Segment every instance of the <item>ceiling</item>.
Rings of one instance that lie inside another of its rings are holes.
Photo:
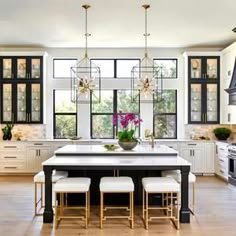
[[[151,35],[148,39],[148,47],[204,47],[225,46],[236,40],[236,34],[231,31],[236,25],[236,5],[235,0],[155,0],[151,1],[131,0],[91,0],[89,1],[75,0],[10,0],[5,1],[0,0],[0,46],[23,46],[56,47],[84,47],[84,9],[80,6],[83,4],[90,4],[91,8],[88,12],[88,30],[92,35],[89,39],[88,47],[143,47],[144,43],[144,11],[141,5],[148,2],[151,6],[148,12],[148,30]]]

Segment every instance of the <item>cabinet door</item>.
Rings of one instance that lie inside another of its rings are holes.
[[[2,63],[1,77],[5,80],[15,79],[14,78],[14,61],[13,57],[2,57],[1,63]]]
[[[42,98],[41,94],[42,94],[41,88],[41,84],[37,83],[33,84],[31,84],[30,89],[31,98],[30,99],[30,108],[29,112],[30,120],[29,118],[30,123],[41,123],[42,121]]]
[[[49,159],[51,154],[51,150],[48,146],[48,148],[43,147],[45,148],[42,148],[38,149],[38,158],[39,156],[38,163],[38,171],[43,170],[43,168],[42,163],[48,159]]]
[[[202,84],[193,84],[193,82],[190,86],[190,104],[189,108],[190,112],[189,119],[189,123],[202,123],[203,121],[202,110],[203,112],[202,101]]]
[[[42,57],[29,57],[29,78],[32,79],[41,79],[43,75],[41,74],[43,73],[42,70]]]
[[[15,122],[18,123],[24,123],[28,122],[27,105],[27,87],[26,83],[17,83],[16,88],[16,118]]]
[[[218,123],[219,121],[219,100],[218,93],[219,87],[218,89],[218,84],[206,84],[206,114],[204,118],[205,118],[204,122],[207,123]]]
[[[203,77],[203,69],[202,67],[203,61],[202,57],[189,57],[189,78],[192,79],[202,79]]]
[[[19,79],[26,79],[28,77],[27,70],[27,58],[25,57],[17,57],[16,60],[16,78]]]
[[[193,155],[192,153],[192,163],[193,167],[192,169],[193,173],[204,173],[205,171],[206,165],[205,163],[206,159],[204,151],[204,149],[198,148],[194,148],[192,151]]]
[[[3,83],[2,88],[2,96],[1,117],[3,123],[5,122],[9,122],[13,121],[13,108],[12,104],[13,86],[11,83]]]
[[[37,152],[35,148],[29,148],[28,146],[27,151],[27,171],[30,172],[34,173],[38,172],[38,170],[39,162]]]
[[[206,75],[206,79],[209,79],[214,80],[219,79],[219,67],[220,69],[219,61],[219,57],[207,57],[205,60],[206,65],[206,69],[205,73]]]

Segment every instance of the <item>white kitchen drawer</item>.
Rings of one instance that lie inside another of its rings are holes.
[[[223,169],[219,169],[219,175],[225,179],[228,179],[228,171],[227,171]]]
[[[2,164],[1,162],[0,168],[0,172],[8,173],[19,172],[24,172],[25,170],[25,166],[24,162],[21,162],[17,163],[8,163]]]
[[[0,144],[0,150],[3,151],[23,151],[25,150],[25,146],[24,144],[16,143],[4,143],[4,142]]]
[[[185,143],[181,143],[181,148],[194,148],[192,149],[197,148],[203,148],[204,147],[204,143],[198,142],[189,142]]]
[[[21,153],[13,151],[12,151],[10,152],[4,152],[0,153],[0,161],[3,162],[21,161],[24,161],[25,159],[25,153],[23,152],[19,152]]]

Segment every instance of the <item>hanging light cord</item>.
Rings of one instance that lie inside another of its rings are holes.
[[[88,42],[88,36],[90,36],[92,35],[88,33],[87,30],[87,9],[90,8],[90,5],[84,5],[82,6],[85,10],[85,58],[89,57],[88,56],[87,50]]]
[[[146,4],[141,6],[145,9],[145,34],[144,32],[145,40],[145,57],[148,57],[147,44],[147,37],[151,35],[149,33],[148,35],[147,28],[147,9],[150,8],[150,5]]]

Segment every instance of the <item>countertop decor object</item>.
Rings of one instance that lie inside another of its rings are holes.
[[[3,140],[11,140],[12,136],[12,133],[11,132],[14,126],[15,125],[11,123],[7,123],[5,127],[2,128],[3,136]]]
[[[108,151],[114,151],[119,148],[119,146],[112,144],[108,144],[104,145],[104,148]]]
[[[231,133],[231,130],[229,128],[223,127],[218,127],[217,129],[216,127],[213,131],[218,140],[227,140],[229,137]]]
[[[121,110],[118,114],[113,117],[113,124],[118,127],[122,127],[120,131],[118,131],[118,143],[122,149],[123,148],[125,150],[131,150],[136,147],[137,143],[138,145],[138,140],[135,136],[136,134],[136,130],[139,125],[142,121],[143,120],[139,118],[133,113],[122,114]]]

